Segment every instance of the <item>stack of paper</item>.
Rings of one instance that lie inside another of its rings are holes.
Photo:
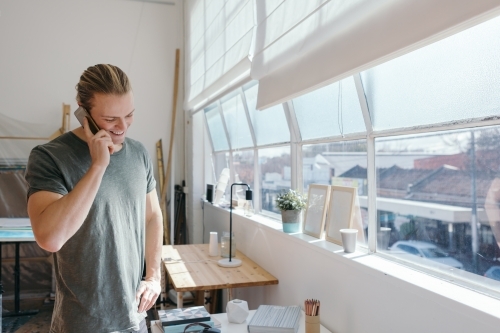
[[[248,325],[248,329],[249,333],[296,333],[298,330],[301,310],[300,306],[285,306],[261,305],[256,312]]]
[[[180,333],[184,332],[184,328],[191,323],[201,322],[210,326],[213,327],[214,323],[211,319],[210,315],[203,306],[195,306],[197,307],[184,308],[180,309],[162,310],[158,310],[158,315],[165,333]],[[189,328],[187,332],[198,331],[203,327],[197,326],[195,327]]]

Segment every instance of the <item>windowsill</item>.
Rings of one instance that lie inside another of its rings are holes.
[[[460,303],[468,307],[500,319],[500,300],[495,298],[450,282],[404,265],[389,259],[384,254],[370,253],[366,247],[358,246],[355,253],[345,253],[342,246],[301,233],[286,234],[282,230],[282,224],[276,220],[259,214],[249,217],[244,216],[242,210],[234,209],[232,213],[258,224],[262,228],[266,228],[277,235],[304,247],[317,252],[335,261],[365,269],[366,274],[378,275],[383,274],[389,277],[395,278],[395,284],[401,284],[396,287],[407,288],[409,283],[416,293],[429,292],[428,297],[437,302],[443,302],[442,298],[436,297],[438,295],[444,297],[450,301]],[[228,212],[229,210],[217,206],[209,205],[213,208]]]

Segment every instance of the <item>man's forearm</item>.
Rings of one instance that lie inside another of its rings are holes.
[[[163,221],[162,217],[161,212],[153,215],[150,219],[146,224],[146,279],[152,278],[160,281],[161,277],[161,258],[163,238]]]

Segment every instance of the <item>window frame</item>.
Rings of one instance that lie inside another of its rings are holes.
[[[257,145],[256,136],[248,108],[244,87],[248,88],[251,84],[247,83],[234,90],[241,96],[247,121],[253,141],[253,147],[238,149],[233,149],[229,138],[220,99],[217,101],[223,122],[229,150],[214,152],[211,135],[209,135],[212,153],[228,152],[230,157],[231,182],[234,182],[234,175],[233,154],[238,151],[254,149],[254,208],[257,213],[269,218],[278,219],[279,215],[263,211],[260,206],[260,185],[258,181],[261,177],[259,161],[259,150],[267,148],[290,146],[291,168],[291,188],[303,191],[303,145],[330,143],[357,140],[366,140],[367,148],[368,232],[367,246],[364,251],[375,254],[392,261],[428,274],[449,281],[451,277],[454,283],[484,294],[500,299],[500,292],[496,290],[487,283],[482,283],[480,277],[476,274],[464,271],[460,276],[451,276],[438,269],[402,259],[392,255],[377,251],[377,231],[378,227],[377,212],[377,199],[376,156],[375,140],[379,138],[404,135],[444,132],[454,130],[470,130],[490,126],[500,126],[500,116],[487,116],[457,120],[431,124],[378,130],[374,130],[371,116],[360,72],[352,75],[355,85],[365,126],[366,132],[351,133],[343,135],[303,140],[301,136],[298,122],[292,100],[287,101],[282,104],[290,134],[290,142],[284,142],[262,145]]]

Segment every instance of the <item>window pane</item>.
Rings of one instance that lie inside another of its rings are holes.
[[[257,96],[258,85],[254,85],[249,88],[245,89],[246,100],[256,138],[257,144],[262,145],[277,143],[290,142],[290,134],[286,117],[284,113],[283,106],[280,104],[261,111],[256,110]]]
[[[230,165],[229,167],[229,153],[225,152],[221,153],[212,154],[212,161],[214,173],[214,177],[216,186],[216,191],[214,195],[214,200],[217,195],[217,188],[225,188],[223,193],[221,202],[218,202],[219,204],[229,202],[229,195],[230,181],[228,178]],[[224,170],[225,176],[221,176]],[[226,180],[226,182],[223,181]]]
[[[279,209],[276,206],[275,200],[278,193],[291,188],[291,169],[290,146],[285,147],[278,147],[263,149],[259,149],[259,162],[261,177],[261,206],[263,210],[280,213]]]
[[[205,109],[205,114],[210,134],[212,140],[213,146],[214,151],[229,150],[229,147],[223,125],[222,120],[218,107],[215,105]]]
[[[301,134],[303,140],[334,136],[350,133],[362,132],[366,132],[365,126],[353,77],[350,77],[292,100],[294,107]]]
[[[500,103],[500,64],[498,56],[500,52],[500,17],[499,17],[376,67],[361,73],[364,88],[375,129],[379,130],[443,122],[498,114]]]
[[[235,174],[235,182],[242,182],[248,184],[253,190],[254,186],[254,150],[247,150],[245,151],[239,151],[233,153],[233,163]],[[238,195],[240,199],[245,200],[245,187],[238,187],[233,194],[233,196]]]
[[[310,184],[322,184],[354,187],[358,188],[359,204],[355,212],[355,225],[352,227],[359,229],[358,241],[362,243],[366,243],[368,232],[367,169],[367,159],[366,140],[351,141],[309,145],[303,145],[303,184],[304,192],[307,193]]]
[[[221,103],[222,109],[230,140],[232,149],[244,148],[253,146],[253,143],[242,100],[240,93]]]
[[[403,136],[377,139],[376,144],[378,231],[377,237],[379,250],[403,259],[459,275],[486,281],[483,277],[491,267],[498,266],[500,234],[499,224],[500,218],[500,180],[499,176],[500,154],[500,127],[490,127],[477,130],[452,131],[415,136]],[[494,282],[497,286],[500,292],[500,282]]]

